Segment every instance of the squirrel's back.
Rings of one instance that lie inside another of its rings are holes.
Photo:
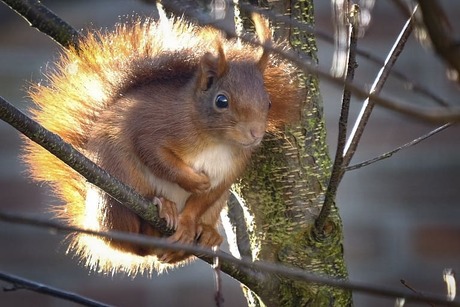
[[[148,82],[162,82],[166,78],[171,82],[178,82],[178,88],[182,77],[193,72],[197,67],[200,59],[206,52],[214,51],[216,43],[221,44],[229,60],[243,58],[259,58],[262,49],[234,40],[226,40],[219,31],[206,27],[198,27],[180,20],[171,20],[163,18],[158,22],[148,19],[143,20],[139,19],[131,24],[119,24],[114,32],[89,34],[79,45],[78,50],[72,49],[64,51],[52,72],[48,73],[46,83],[34,86],[30,91],[30,95],[37,107],[32,110],[33,118],[49,130],[57,134],[84,154],[88,154],[85,149],[92,128],[98,120],[98,116],[113,103],[131,89]],[[99,192],[88,184],[85,179],[45,150],[27,139],[25,148],[24,159],[28,165],[32,179],[48,182],[54,192],[63,201],[63,205],[53,208],[59,218],[73,226],[97,230],[101,229],[100,213],[98,205],[87,205],[93,195],[96,200]],[[71,239],[70,250],[78,255],[84,264],[93,270],[104,272],[124,272],[131,274],[161,270],[165,267],[156,260],[156,256],[137,256],[112,249],[101,239],[76,233]],[[296,80],[296,70],[288,63],[273,57],[264,71],[264,83],[272,103],[272,110],[270,116],[274,124],[289,121],[301,98]]]

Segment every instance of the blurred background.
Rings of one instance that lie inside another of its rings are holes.
[[[442,273],[446,267],[460,272],[460,127],[454,126],[415,146],[400,152],[391,158],[361,169],[347,173],[340,187],[337,201],[344,224],[344,250],[351,280],[403,289],[400,280],[404,279],[415,290],[446,294]],[[0,270],[54,286],[118,306],[214,306],[214,279],[212,270],[200,261],[184,268],[151,278],[145,277],[102,276],[89,272],[75,260],[65,255],[66,246],[60,242],[65,238],[42,229],[15,225],[0,222]],[[0,4],[0,95],[24,111],[29,104],[25,90],[29,82],[37,82],[49,63],[57,58],[59,47],[51,40],[31,27],[4,4]],[[46,207],[55,200],[47,196],[46,188],[30,182],[18,157],[21,144],[19,133],[0,120],[0,209],[48,216]],[[359,162],[395,148],[437,127],[376,107],[353,162]],[[150,15],[153,6],[134,0],[41,1],[77,29],[111,27],[123,15],[131,14]],[[412,36],[395,67],[453,105],[458,105],[459,89],[446,79],[444,66],[432,50],[422,47]],[[384,59],[405,22],[403,14],[389,1],[378,1],[373,11],[371,23],[359,47]],[[338,115],[340,110],[341,90],[322,80],[321,85],[331,156],[335,154]],[[8,283],[0,282],[0,306],[74,306],[74,304],[28,291],[4,292],[1,288],[9,288]],[[390,98],[415,104],[428,104],[428,100],[412,92],[399,79],[391,78],[382,92]],[[223,284],[224,306],[245,306],[245,301],[236,281],[225,276]],[[363,58],[358,58],[356,81],[364,87],[369,88],[380,68]],[[330,1],[315,2],[316,27],[333,35]],[[355,293],[355,306],[393,306],[394,300]],[[447,14],[457,35],[460,30],[460,1],[440,1],[448,8]],[[320,67],[329,69],[332,62],[333,45],[318,39]],[[356,117],[361,103],[353,101],[350,122]]]

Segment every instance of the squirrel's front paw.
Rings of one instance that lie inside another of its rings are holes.
[[[166,199],[163,197],[155,197],[155,201],[154,201],[158,208],[159,213],[159,217],[165,219],[167,224],[168,228],[173,229],[177,229],[178,222],[178,218],[179,214],[178,215],[177,207],[175,203]]]
[[[189,178],[183,182],[182,187],[186,190],[194,194],[200,194],[209,191],[211,184],[208,176],[204,173],[202,173],[194,172],[190,174]]]

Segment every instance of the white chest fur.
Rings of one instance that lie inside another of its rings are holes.
[[[230,173],[234,171],[234,154],[232,148],[226,145],[215,145],[215,146],[207,148],[187,162],[197,171],[207,174],[211,182],[211,187],[215,187],[221,183],[228,175]]]
[[[217,186],[234,171],[234,154],[231,148],[225,145],[217,145],[212,147],[207,148],[195,156],[186,158],[185,162],[198,172],[203,172],[208,175],[211,183],[211,189]],[[190,193],[181,188],[178,184],[159,178],[153,174],[144,166],[143,172],[146,176],[149,183],[154,189],[156,194],[164,197],[176,203],[179,211],[182,210],[188,197],[190,196]]]

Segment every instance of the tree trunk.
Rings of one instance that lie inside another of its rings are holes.
[[[238,191],[244,200],[246,226],[249,235],[250,253],[253,259],[279,263],[300,268],[313,273],[347,279],[347,273],[343,257],[342,235],[342,223],[336,207],[333,208],[325,228],[317,234],[313,231],[315,220],[323,203],[325,190],[330,176],[331,163],[326,142],[326,135],[318,77],[308,74],[303,76],[306,98],[302,105],[301,120],[298,124],[286,128],[283,134],[267,135],[262,146],[254,156],[249,170],[239,184]],[[249,305],[256,306],[347,306],[352,305],[350,292],[326,286],[296,281],[280,276],[274,276],[245,290]],[[291,12],[291,18],[313,25],[314,21],[312,0],[277,3],[273,10],[280,13]],[[316,62],[316,43],[313,35],[294,29],[288,29],[290,44],[303,56],[309,56]]]

